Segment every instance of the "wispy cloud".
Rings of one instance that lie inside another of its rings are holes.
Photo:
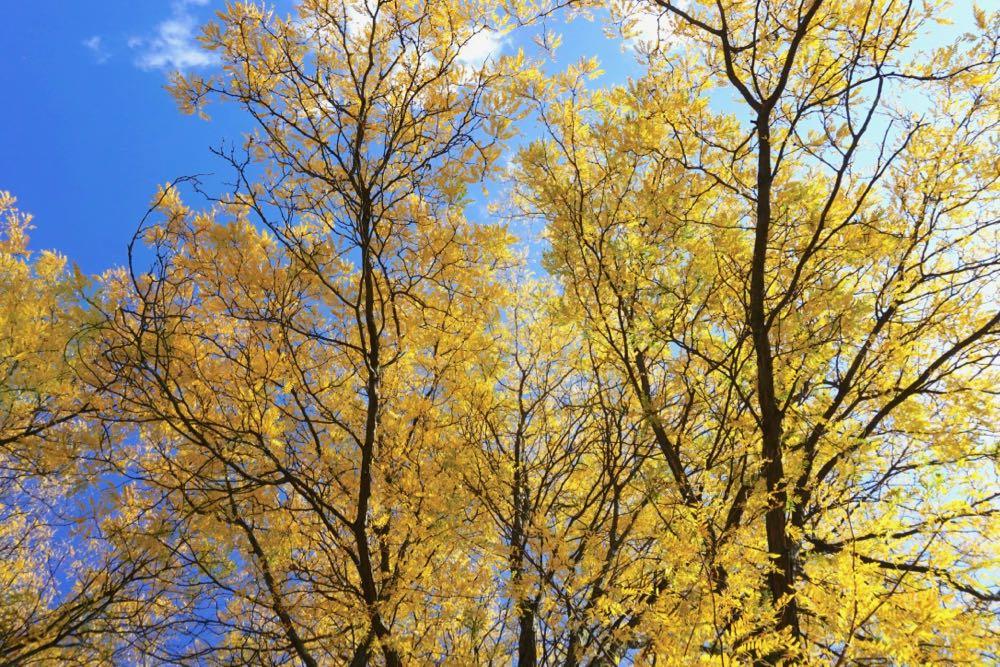
[[[487,60],[499,54],[506,41],[502,33],[487,28],[483,28],[469,39],[460,49],[457,59],[460,63],[476,67],[483,65]]]
[[[656,6],[640,2],[625,9],[618,20],[624,46],[628,49],[647,53],[657,51],[669,50],[678,42],[678,36],[675,31],[676,16]],[[674,0],[673,5],[684,9],[688,4],[687,0]]]
[[[655,47],[668,32],[668,17],[658,12],[643,8],[631,16],[627,22],[627,28],[625,36],[625,45],[631,49],[637,49],[643,47]]]
[[[102,36],[94,35],[82,41],[82,45],[90,51],[98,64],[104,64],[110,59],[111,55],[109,51],[105,47],[102,40]]]
[[[208,0],[175,0],[171,5],[171,15],[156,26],[154,34],[146,37],[132,37],[128,42],[129,47],[137,51],[135,63],[138,67],[148,70],[161,69],[183,70],[210,65],[215,61],[213,55],[203,50],[195,40],[199,21],[190,11],[191,6],[207,4]]]

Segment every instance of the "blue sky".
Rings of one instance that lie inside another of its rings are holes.
[[[89,274],[125,262],[127,245],[157,186],[180,176],[218,172],[224,177],[226,168],[209,150],[223,141],[236,139],[251,126],[234,106],[213,105],[211,123],[181,114],[163,87],[170,70],[205,68],[208,59],[192,42],[199,26],[223,6],[224,0],[36,0],[6,3],[0,27],[0,45],[4,66],[0,68],[0,86],[5,102],[0,107],[0,189],[13,191],[22,209],[36,215],[31,247],[59,249]],[[584,55],[597,55],[607,73],[602,82],[620,81],[635,70],[634,57],[617,42],[603,39],[601,25],[578,20],[568,26],[557,20],[552,27],[565,36],[556,65],[563,65]],[[505,39],[503,49],[515,49],[527,34]],[[967,21],[968,7],[952,14]]]
[[[225,139],[237,139],[250,125],[234,106],[213,105],[211,123],[180,114],[164,87],[170,70],[203,68],[206,61],[191,39],[201,25],[223,6],[223,0],[37,0],[5,3],[0,39],[4,66],[0,68],[0,86],[5,100],[0,109],[0,189],[11,191],[18,198],[20,208],[35,215],[30,247],[58,249],[90,274],[125,262],[127,244],[158,185],[183,175],[217,172],[224,176],[225,167],[209,150]],[[565,63],[595,46],[619,77],[632,58],[616,45],[599,38],[600,26],[579,21],[570,26],[555,26],[567,37],[559,59]],[[516,46],[508,39],[505,50]]]
[[[184,174],[212,171],[219,168],[208,149],[225,136],[237,136],[242,125],[238,115],[219,108],[214,124],[181,115],[163,88],[167,70],[176,65],[188,67],[197,62],[186,60],[176,29],[211,16],[211,6],[146,0],[102,0],[98,2],[58,0],[6,3],[0,34],[4,66],[0,70],[0,88],[5,99],[0,111],[0,188],[15,193],[21,208],[35,215],[31,247],[60,249],[89,273],[124,262],[125,247],[158,184]]]

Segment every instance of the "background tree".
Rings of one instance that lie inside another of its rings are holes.
[[[52,252],[31,253],[27,248],[31,217],[19,211],[12,195],[0,191],[0,663],[6,665],[39,664],[90,664],[124,654],[129,648],[128,634],[154,617],[147,591],[158,568],[142,544],[127,541],[136,526],[129,516],[119,511],[118,490],[94,461],[94,453],[105,434],[94,418],[95,406],[75,372],[81,360],[78,337],[91,319],[79,296],[85,279],[67,269],[65,258]]]
[[[471,395],[466,428],[470,446],[477,454],[468,483],[492,522],[499,544],[485,553],[495,552],[501,582],[499,607],[509,614],[512,630],[510,650],[519,665],[553,664],[577,665],[596,660],[617,662],[627,649],[618,632],[629,623],[634,605],[642,604],[650,580],[655,578],[655,556],[663,546],[655,532],[658,525],[652,506],[660,470],[648,461],[651,452],[628,396],[602,366],[578,326],[561,312],[561,302],[547,284],[515,277],[517,287],[500,328],[499,356],[478,370],[479,391]]]

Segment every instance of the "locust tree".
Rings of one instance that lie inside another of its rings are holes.
[[[691,544],[704,562],[700,584],[685,594],[700,612],[676,617],[653,606],[640,624],[651,652],[679,658],[703,651],[766,662],[819,658],[844,663],[886,656],[903,662],[988,659],[995,636],[990,565],[995,558],[997,282],[997,20],[976,9],[973,30],[944,45],[928,41],[929,26],[947,17],[944,3],[794,1],[658,3],[643,10],[659,13],[672,36],[642,49],[644,73],[626,85],[603,89],[585,84],[594,62],[527,90],[549,135],[522,152],[517,170],[526,212],[546,219],[552,246],[547,259],[579,317],[629,382],[670,471],[670,493],[700,527]],[[699,639],[682,643],[665,629],[679,624]]]
[[[489,572],[466,551],[470,503],[459,472],[473,453],[463,448],[453,408],[468,388],[465,369],[494,344],[486,331],[506,293],[497,272],[509,262],[505,228],[471,223],[463,213],[468,187],[491,170],[514,117],[513,99],[498,82],[517,74],[517,59],[470,60],[466,46],[481,33],[506,28],[491,3],[301,2],[293,16],[283,18],[251,3],[233,4],[204,31],[203,43],[223,63],[216,77],[176,77],[171,88],[184,111],[202,110],[210,100],[238,105],[256,124],[240,149],[225,153],[237,181],[232,192],[201,212],[181,200],[181,184],[163,188],[137,242],[148,245],[155,260],[109,280],[105,292],[104,353],[93,370],[114,402],[113,414],[140,427],[141,444],[133,473],[174,527],[157,538],[185,566],[186,579],[173,581],[172,599],[200,601],[184,627],[190,641],[167,647],[172,658],[278,663],[288,655],[306,665],[432,662],[445,658],[473,663],[497,644],[484,598]]]

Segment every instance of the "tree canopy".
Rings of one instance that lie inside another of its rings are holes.
[[[56,253],[28,251],[29,218],[5,192],[0,201],[0,664],[457,665],[996,664],[1000,553],[1000,207],[1000,13],[974,9],[975,26],[944,44],[931,27],[951,15],[948,2],[901,0],[656,0],[605,4],[428,0],[300,0],[289,17],[253,2],[231,2],[202,33],[219,66],[209,73],[176,73],[168,86],[182,112],[206,115],[210,103],[235,105],[254,125],[241,144],[217,152],[234,178],[231,189],[212,194],[191,176],[163,185],[130,243],[130,265],[84,277]],[[595,58],[556,68],[549,20],[560,15],[591,17],[628,38],[652,16],[658,38],[633,41],[640,71],[621,85],[602,85]],[[477,59],[468,50],[483,35],[533,31],[545,48]],[[541,231],[542,264],[529,266],[514,228],[523,223]],[[492,215],[469,215],[474,190],[487,181],[503,189]]]

